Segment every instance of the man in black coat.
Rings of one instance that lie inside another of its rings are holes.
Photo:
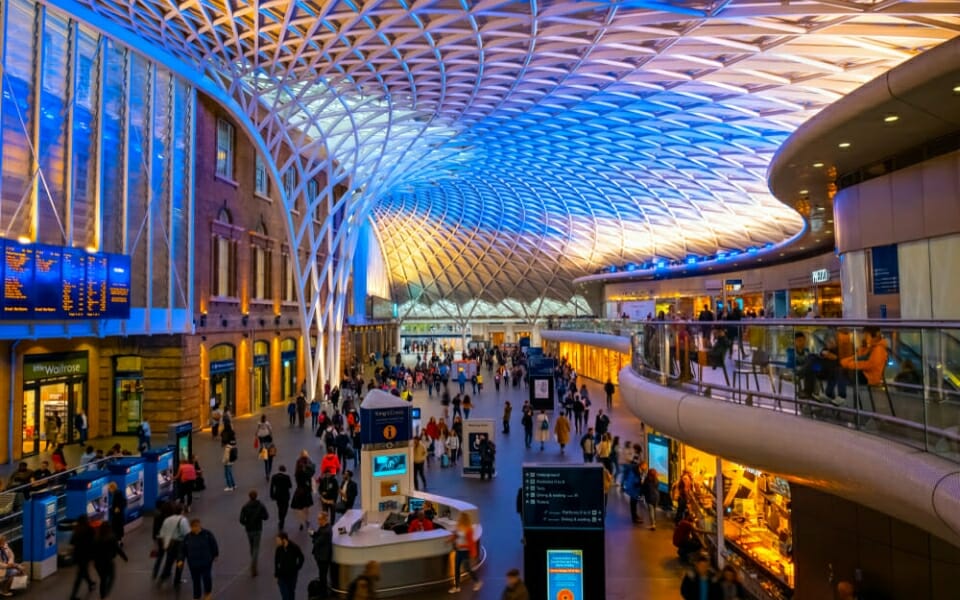
[[[109,521],[115,537],[121,546],[124,534],[127,503],[126,493],[114,482],[110,482],[108,488],[110,495],[110,514]]]
[[[347,469],[344,473],[344,477],[340,487],[340,502],[342,506],[338,505],[337,510],[340,512],[345,512],[354,508],[355,503],[358,496],[358,485],[353,479],[353,472]]]
[[[293,486],[290,476],[287,474],[285,465],[280,465],[277,473],[272,476],[270,483],[270,497],[277,504],[278,520],[278,529],[283,530],[286,516],[289,508],[291,496],[291,490]]]
[[[318,580],[320,589],[315,590],[316,598],[327,598],[329,594],[328,581],[329,566],[332,559],[332,539],[333,531],[327,513],[321,511],[318,516],[318,528],[310,533],[312,541],[312,553],[318,569]],[[307,592],[313,594],[314,589]],[[315,599],[312,594],[311,600]]]
[[[258,498],[258,492],[252,489],[249,493],[249,500],[242,508],[240,513],[239,520],[241,524],[244,528],[248,539],[250,555],[250,573],[252,577],[256,577],[258,573],[258,556],[263,524],[268,518],[268,513],[266,508]]]
[[[298,574],[304,563],[304,557],[298,545],[291,541],[286,532],[281,531],[276,535],[275,569],[274,573],[280,592],[281,600],[294,600]]]

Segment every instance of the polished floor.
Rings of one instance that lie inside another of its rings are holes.
[[[479,505],[488,559],[481,570],[485,585],[480,592],[472,592],[468,586],[457,596],[449,596],[445,587],[406,596],[418,600],[458,597],[499,600],[508,568],[522,567],[521,530],[515,508],[515,492],[519,485],[521,464],[526,461],[569,462],[581,460],[578,450],[561,455],[556,444],[542,452],[524,449],[518,411],[514,412],[513,433],[498,438],[498,477],[490,483],[461,477],[458,470],[430,465],[427,472],[429,492],[460,498]],[[214,571],[214,598],[280,598],[271,574],[272,540],[266,534],[261,548],[261,576],[253,579],[248,575],[247,541],[237,518],[248,489],[254,488],[267,495],[262,468],[252,448],[254,419],[241,417],[236,423],[241,453],[235,472],[238,490],[232,493],[223,492],[219,445],[211,440],[208,432],[197,434],[194,444],[207,478],[208,490],[196,498],[193,512],[218,538],[222,553]],[[675,557],[666,516],[656,533],[630,525],[626,497],[612,491],[607,524],[607,599],[676,599],[682,570]],[[120,563],[117,583],[111,598],[136,598],[140,600],[175,597],[171,589],[156,590],[150,583],[150,523],[145,521],[142,527],[128,534],[125,541],[130,563]],[[278,463],[291,467],[300,449],[307,448],[315,458],[321,454],[321,443],[307,429],[287,428],[284,407],[276,407],[266,410],[277,431]],[[475,403],[474,417],[500,419],[504,400],[509,399],[516,408],[522,404],[526,389],[495,391],[486,389]],[[68,599],[73,569],[32,584],[26,597]],[[623,440],[637,439],[639,420],[621,408],[616,398],[612,419],[612,431]],[[415,403],[423,408],[424,418],[441,413],[438,399],[429,400],[425,391],[415,392]],[[314,577],[315,566],[309,558],[299,580],[298,598],[305,599],[307,582]],[[290,536],[309,553],[309,542],[306,532],[292,531]],[[592,385],[592,397],[603,397],[599,385]],[[189,582],[180,593],[180,598],[190,598]],[[265,534],[276,528],[268,522]]]

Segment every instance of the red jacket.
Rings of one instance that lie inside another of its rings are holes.
[[[336,454],[328,453],[323,458],[321,462],[320,469],[321,475],[332,474],[338,474],[340,467],[340,461]]]

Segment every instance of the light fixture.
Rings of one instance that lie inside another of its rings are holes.
[[[850,142],[842,142],[838,144],[838,146],[839,148],[844,149],[848,148],[852,145],[851,144]]]
[[[954,94],[960,94],[960,84],[956,85],[955,85],[952,90]]]
[[[20,244],[31,244],[33,240],[29,237],[25,236],[19,236],[17,239]]]
[[[899,116],[895,114],[889,114],[884,117],[883,121],[886,123],[891,123],[895,122],[899,120]]]
[[[799,193],[801,195],[808,195],[809,191],[805,189],[804,190],[800,190]]]
[[[786,253],[782,252],[780,254],[781,257],[785,256],[785,254]]]
[[[824,165],[824,163],[822,162],[817,162],[812,164],[813,168],[822,168]]]
[[[93,246],[87,246],[85,249],[87,253],[94,254],[97,252],[97,248]]]
[[[834,222],[833,219],[828,219],[827,222],[828,224],[832,224]]]

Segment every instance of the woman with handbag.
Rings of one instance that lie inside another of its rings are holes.
[[[15,580],[21,590],[26,588],[27,577],[21,565],[15,562],[15,556],[13,551],[10,547],[5,536],[0,535],[0,569],[2,569],[2,581],[0,581],[0,596],[7,597],[12,596],[11,590],[14,586]],[[22,588],[19,586],[23,582]]]

